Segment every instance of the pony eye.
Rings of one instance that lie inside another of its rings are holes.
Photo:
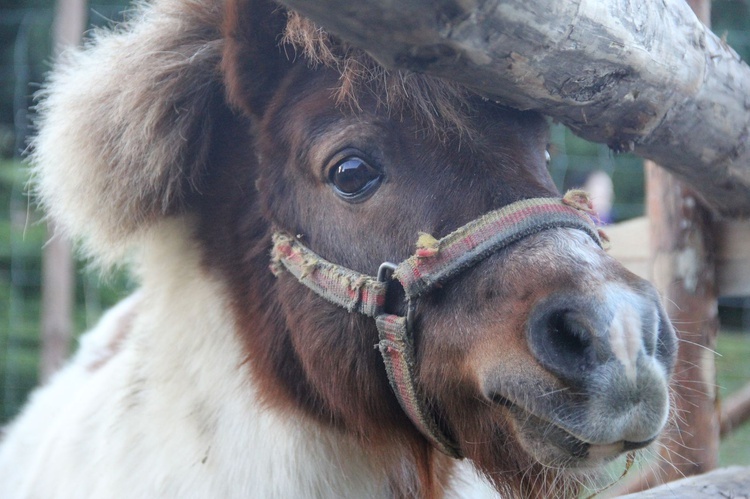
[[[347,157],[335,165],[332,169],[329,175],[329,180],[334,187],[334,191],[341,197],[347,200],[362,200],[364,196],[372,193],[380,184],[384,175],[378,170],[359,157]]]

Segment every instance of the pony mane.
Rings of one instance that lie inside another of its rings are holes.
[[[470,101],[471,93],[463,86],[444,80],[409,71],[390,71],[382,66],[363,50],[354,47],[331,35],[313,22],[294,11],[289,11],[282,44],[292,48],[295,52],[292,56],[299,54],[313,67],[322,66],[337,70],[340,74],[340,85],[333,90],[337,104],[359,110],[359,102],[364,93],[369,93],[387,113],[397,118],[409,114],[425,126],[425,131],[444,138],[446,130],[452,130],[460,135],[468,134],[470,130],[466,120],[472,109]]]
[[[78,241],[85,256],[101,266],[108,267],[121,262],[135,243],[150,234],[152,226],[167,216],[184,212],[190,194],[199,191],[211,150],[212,131],[219,125],[216,115],[223,98],[219,70],[222,42],[219,28],[223,12],[218,3],[201,0],[162,0],[152,4],[138,3],[124,22],[111,29],[95,30],[81,49],[68,49],[56,62],[42,90],[38,93],[35,122],[37,133],[30,143],[31,192],[60,231]]]

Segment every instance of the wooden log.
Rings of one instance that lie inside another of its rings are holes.
[[[657,487],[648,491],[622,496],[621,499],[662,499],[667,498],[692,499],[733,498],[737,499],[750,498],[750,467],[735,467],[723,468],[701,475],[686,478]]]
[[[42,291],[40,339],[40,362],[39,367],[40,383],[48,380],[63,364],[69,354],[72,340],[75,279],[71,244],[66,238],[54,236],[54,224],[48,222],[48,232],[51,236],[50,240],[44,248],[42,255]]]
[[[749,421],[750,421],[750,382],[742,388],[722,401],[721,409],[720,428],[720,432],[722,439],[733,431]]]
[[[671,385],[674,396],[674,424],[669,427],[660,441],[659,452],[662,459],[653,464],[651,476],[646,476],[634,491],[691,475],[705,473],[718,465],[719,430],[718,397],[716,387],[715,348],[718,331],[718,295],[715,276],[715,247],[710,215],[700,204],[691,190],[672,175],[647,160],[648,211],[651,222],[652,280],[662,294],[667,313],[677,332],[679,341],[678,358]]]
[[[587,140],[606,143],[616,150],[632,150],[673,171],[695,188],[716,210],[731,216],[750,216],[750,68],[740,60],[736,53],[700,23],[683,0],[564,0],[439,0],[280,0],[351,43],[366,50],[387,67],[419,71],[454,80],[513,107],[538,110],[563,123]]]
[[[714,230],[710,213],[704,208],[692,189],[651,161],[646,161],[647,211],[650,220],[652,280],[662,294],[667,314],[675,327],[679,342],[679,349],[671,386],[673,397],[673,423],[660,439],[659,452],[661,458],[651,466],[652,473],[644,475],[634,490],[680,479],[686,476],[702,474],[717,467],[720,441],[718,399],[716,384],[715,349],[719,329]],[[688,0],[692,8],[705,17],[703,21],[710,24],[710,0]]]
[[[717,246],[718,284],[721,296],[750,296],[750,221],[730,221],[717,224],[716,233]]]

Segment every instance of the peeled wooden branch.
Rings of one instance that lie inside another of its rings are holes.
[[[538,110],[562,122],[585,139],[609,144],[614,150],[632,150],[675,172],[697,189],[714,208],[727,215],[750,217],[750,69],[735,52],[700,23],[683,0],[594,0],[440,0],[281,0],[337,35],[363,48],[388,67],[424,72],[460,82],[494,99],[518,108]]]
[[[720,426],[720,435],[724,437],[750,420],[750,383],[742,388],[725,399],[722,403]]]
[[[647,491],[621,497],[621,499],[646,499],[669,498],[693,499],[730,498],[747,497],[747,492],[750,487],[750,467],[730,467],[715,470],[703,475],[692,476],[681,480],[672,482]]]

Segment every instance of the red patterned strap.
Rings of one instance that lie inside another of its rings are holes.
[[[398,265],[392,276],[402,284],[408,298],[418,297],[438,284],[482,260],[491,254],[524,238],[547,229],[565,227],[579,229],[587,233],[601,246],[601,242],[597,230],[588,214],[577,207],[571,206],[567,195],[565,199],[549,198],[538,198],[523,200],[487,214],[461,227],[438,241],[434,241],[431,248],[421,251]],[[577,195],[581,191],[571,191]]]
[[[272,269],[276,275],[285,267],[301,282],[326,299],[349,310],[375,317],[380,339],[379,346],[391,386],[402,408],[417,429],[437,448],[451,457],[462,458],[459,446],[442,431],[417,388],[412,326],[406,318],[382,312],[387,286],[376,278],[328,262],[287,234],[277,232],[273,237]],[[581,191],[570,191],[563,199],[551,198],[539,198],[520,201],[489,213],[463,226],[440,240],[425,234],[420,238],[416,254],[398,265],[392,276],[403,285],[410,308],[419,296],[463,270],[476,264],[493,253],[533,234],[552,228],[574,228],[586,232],[598,245],[603,245],[598,232],[589,215],[593,213],[587,194]]]
[[[399,264],[393,274],[403,287],[409,299],[418,297],[433,287],[495,252],[531,235],[547,229],[565,227],[578,229],[587,233],[601,246],[601,242],[596,228],[588,214],[581,209],[570,205],[567,194],[565,199],[549,198],[538,198],[520,201],[489,213],[463,226],[439,240],[434,240],[431,248],[421,248],[413,256]],[[318,294],[349,311],[356,311],[374,318],[385,302],[386,286],[374,277],[354,271],[328,261],[311,251],[289,234],[278,232],[273,235],[272,269],[277,274],[281,269],[280,264],[292,273],[296,278]],[[571,191],[579,196],[581,191]]]
[[[385,302],[386,285],[375,278],[329,262],[307,248],[293,237],[284,233],[273,234],[272,267],[273,274],[278,274],[282,265],[300,281],[319,295],[351,312],[355,311],[374,318],[382,308]]]
[[[463,458],[457,446],[438,426],[431,412],[425,407],[424,398],[418,391],[414,382],[416,378],[414,349],[410,332],[407,327],[406,318],[389,314],[382,314],[375,318],[380,337],[379,348],[382,355],[390,384],[402,408],[412,422],[417,428],[437,449],[450,456],[456,458]]]

